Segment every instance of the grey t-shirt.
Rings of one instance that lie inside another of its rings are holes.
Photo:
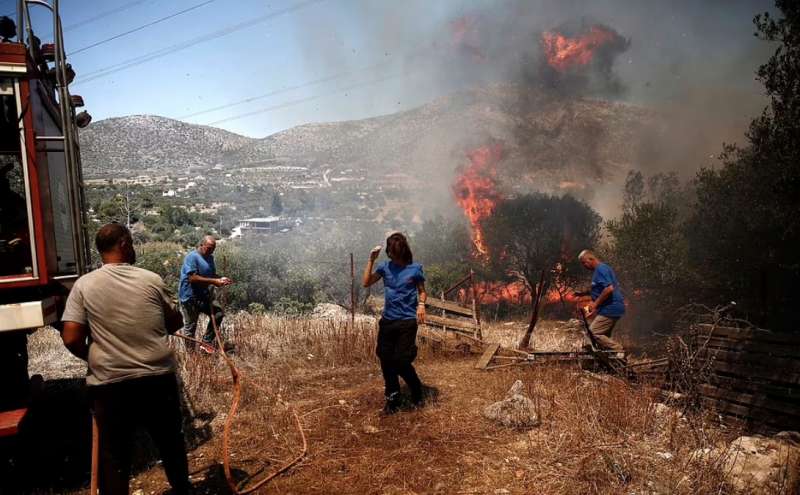
[[[87,385],[106,384],[139,377],[169,373],[176,369],[173,354],[167,343],[167,333],[165,323],[165,307],[174,307],[169,293],[160,275],[128,264],[108,264],[77,279],[68,298],[62,320],[89,325],[89,343]]]

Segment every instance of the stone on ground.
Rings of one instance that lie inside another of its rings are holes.
[[[533,401],[524,395],[524,387],[521,380],[517,380],[512,386],[505,399],[487,406],[483,412],[484,416],[505,426],[510,427],[531,427],[539,424],[539,418]]]
[[[733,441],[729,446],[701,453],[702,458],[709,460],[721,459],[723,471],[729,483],[739,492],[751,494],[800,494],[800,432],[782,432],[773,437],[755,436],[742,436]]]

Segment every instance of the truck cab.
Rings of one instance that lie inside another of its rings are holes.
[[[67,296],[74,281],[87,270],[89,258],[78,134],[78,128],[89,124],[91,117],[77,110],[83,103],[81,97],[71,95],[68,88],[75,75],[66,60],[57,0],[20,0],[17,5],[16,20],[6,17],[0,18],[0,378],[0,436],[15,434],[13,418],[22,419],[30,390],[27,366],[27,335],[35,329],[51,324],[57,325]],[[42,43],[34,32],[30,17],[32,8],[45,8],[53,14],[53,43]]]

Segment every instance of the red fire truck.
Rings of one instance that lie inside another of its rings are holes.
[[[66,296],[75,280],[87,269],[89,259],[78,134],[77,128],[87,126],[91,118],[86,112],[76,112],[84,104],[80,96],[70,94],[68,87],[75,75],[65,56],[58,0],[18,0],[16,20],[6,17],[0,18],[0,378],[0,436],[14,435],[25,412],[30,386],[27,368],[27,335],[34,329],[58,322]],[[40,10],[52,16],[53,43],[43,43],[35,34],[31,17],[32,10]]]

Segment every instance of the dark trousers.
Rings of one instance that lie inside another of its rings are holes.
[[[202,301],[191,299],[180,304],[180,308],[183,320],[184,328],[180,331],[185,335],[194,339],[199,316],[201,313],[207,315],[209,319],[206,326],[206,330],[202,338],[203,342],[214,345],[215,339],[214,323],[215,321],[218,329],[221,329],[222,321],[224,317],[224,313],[222,309],[218,304],[207,301]],[[210,318],[213,310],[214,321]]]
[[[159,451],[165,472],[175,494],[187,494],[190,487],[187,458],[182,427],[182,420],[176,376],[171,373],[132,379],[110,384],[88,387],[99,432],[99,489],[103,495],[128,494],[134,430],[140,425],[145,428]]]
[[[399,377],[403,378],[410,390],[413,402],[419,402],[422,398],[422,384],[412,364],[417,354],[416,340],[417,320],[390,320],[380,319],[376,353],[379,359],[385,383],[385,395],[387,399],[394,399],[400,391]]]
[[[30,393],[30,383],[28,371],[27,335],[26,331],[14,331],[12,332],[0,332],[0,376],[3,382],[3,388],[0,394],[0,411],[20,408],[24,406],[28,400]]]

